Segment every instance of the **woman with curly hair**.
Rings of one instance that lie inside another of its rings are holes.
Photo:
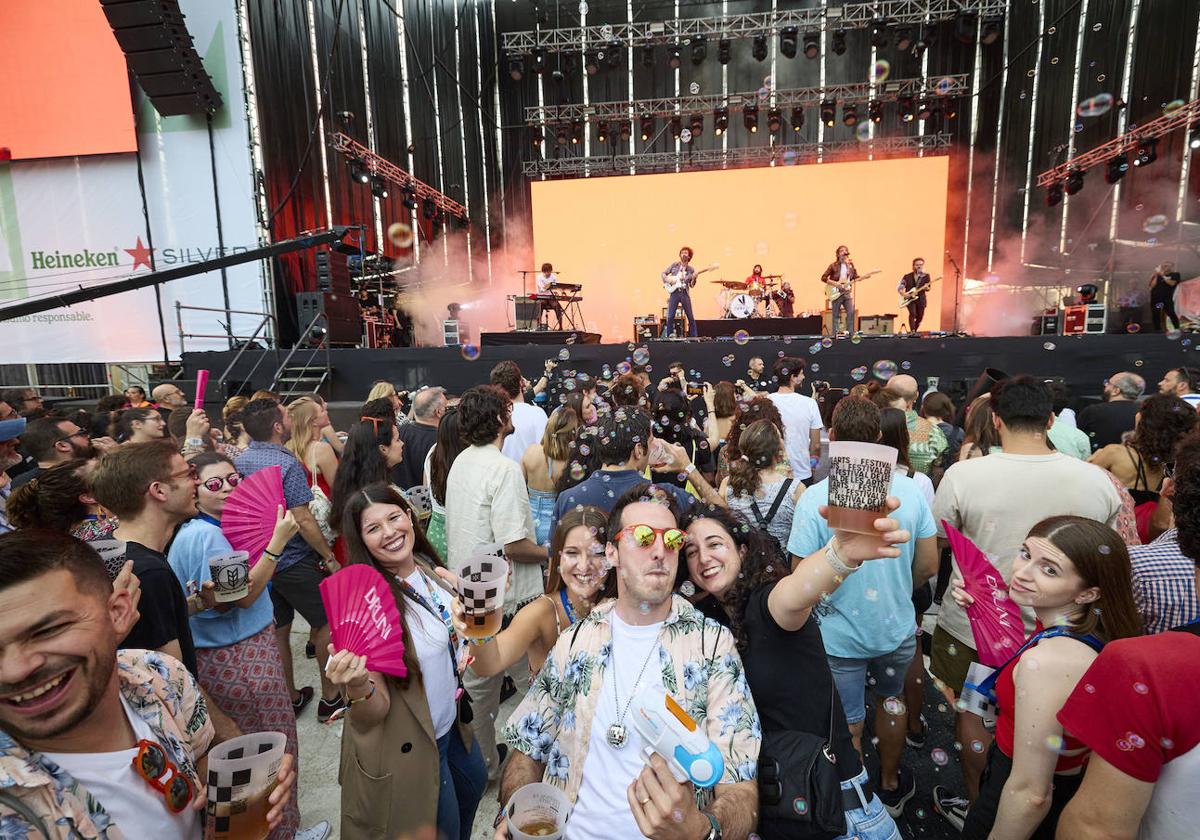
[[[696,605],[706,615],[730,627],[743,662],[746,678],[762,721],[764,754],[777,760],[782,773],[803,765],[808,758],[825,762],[823,757],[772,755],[772,742],[784,733],[796,732],[827,739],[835,760],[832,768],[841,782],[841,805],[846,821],[844,837],[860,836],[899,838],[899,832],[881,800],[872,791],[859,753],[855,750],[835,686],[813,608],[862,564],[876,558],[899,556],[898,545],[911,538],[894,519],[882,517],[874,521],[874,535],[838,531],[825,547],[799,561],[790,573],[784,555],[762,530],[751,528],[729,510],[698,507],[681,522],[688,535],[680,570],[704,596]],[[774,825],[768,813],[762,813],[757,828],[762,836],[790,836],[789,825]],[[804,689],[797,690],[794,674],[804,674]],[[888,497],[889,510],[898,507],[899,499]]]
[[[730,476],[719,489],[731,509],[768,532],[781,546],[785,546],[791,531],[795,504],[806,488],[802,482],[796,482],[787,474],[788,460],[784,440],[776,427],[768,420],[759,420],[750,424],[739,436],[739,449],[742,455],[730,465]]]
[[[535,528],[535,540],[540,545],[545,545],[549,539],[558,494],[555,489],[556,478],[565,470],[570,458],[576,430],[579,426],[579,417],[574,409],[564,405],[552,412],[543,433],[541,441],[529,445],[523,454],[521,464],[527,487]]]
[[[774,403],[766,395],[755,397],[739,407],[731,423],[727,434],[726,443],[718,455],[717,476],[718,481],[722,482],[729,477],[729,465],[741,455],[738,444],[741,433],[751,424],[758,420],[768,420],[783,434],[783,419]]]

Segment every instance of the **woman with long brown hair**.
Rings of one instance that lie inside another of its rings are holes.
[[[718,454],[726,440],[738,409],[738,403],[735,385],[727,380],[718,381],[715,386],[705,383],[703,387],[703,394],[707,410],[705,429],[711,451]]]
[[[748,522],[756,524],[777,541],[781,547],[785,546],[789,537],[796,503],[806,488],[802,482],[794,482],[788,473],[788,461],[786,447],[778,429],[769,420],[757,420],[749,425],[739,436],[738,444],[741,455],[729,465],[730,476],[721,486],[719,491],[732,510],[739,514]]]
[[[406,676],[401,678],[367,670],[365,658],[330,646],[329,676],[347,700],[341,750],[341,837],[347,840],[364,840],[410,834],[433,823],[448,840],[469,840],[475,813],[487,782],[487,771],[478,745],[460,713],[460,662],[465,661],[465,642],[452,625],[449,609],[450,597],[437,583],[432,570],[441,563],[405,497],[388,483],[378,482],[355,491],[345,504],[341,525],[351,564],[369,564],[386,578],[402,625]]]
[[[1042,838],[1052,840],[1063,808],[1079,786],[1090,751],[1060,725],[1055,717],[1103,645],[1109,641],[1141,635],[1142,623],[1132,594],[1130,560],[1124,543],[1110,527],[1080,516],[1054,516],[1032,527],[1014,565],[1007,595],[1022,608],[1031,609],[1044,629],[1034,634],[979,689],[993,697],[997,707],[996,731],[978,796],[967,813],[962,837]],[[950,593],[963,608],[974,602],[956,578]]]
[[[461,436],[457,406],[449,406],[439,422],[436,442],[427,455],[423,469],[424,485],[430,489],[431,513],[427,536],[443,558],[446,552],[445,507],[447,478],[453,462],[467,446]]]
[[[527,487],[535,529],[535,541],[542,546],[549,540],[555,505],[558,495],[555,489],[556,482],[569,462],[576,429],[580,426],[579,417],[575,410],[563,405],[551,413],[540,441],[529,445],[522,456],[521,465]]]
[[[972,458],[986,456],[992,449],[1000,446],[999,435],[994,423],[990,394],[985,394],[976,398],[969,406],[964,424],[964,437],[959,453],[959,460],[967,460]]]

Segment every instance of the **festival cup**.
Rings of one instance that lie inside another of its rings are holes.
[[[895,448],[876,444],[850,441],[831,441],[829,445],[828,520],[830,528],[858,533],[875,534],[874,521],[887,511],[886,502],[898,454]]]
[[[571,808],[569,801],[563,792],[553,785],[538,782],[525,785],[517,790],[510,799],[506,812],[509,831],[514,840],[557,840],[563,836],[566,821]]]
[[[215,598],[218,603],[226,603],[238,600],[247,595],[249,584],[249,554],[242,550],[215,555],[208,558],[210,576],[215,588]]]
[[[467,628],[464,632],[465,637],[477,639],[492,636],[499,632],[503,619],[504,597],[509,575],[509,565],[505,559],[481,548],[474,553],[469,561],[459,568],[458,597],[465,613],[464,618]]]
[[[269,833],[267,815],[270,809],[268,798],[275,787],[280,766],[285,753],[286,736],[277,732],[261,732],[237,737],[219,744],[208,753],[208,799],[206,807],[208,820],[207,837],[211,840],[263,840]]]

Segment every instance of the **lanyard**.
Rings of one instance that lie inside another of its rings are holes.
[[[559,590],[560,599],[567,617],[570,624],[575,624],[578,620],[576,612],[570,602],[565,586]]]
[[[1091,634],[1082,636],[1072,633],[1063,627],[1052,627],[1036,633],[1023,643],[1016,653],[979,683],[977,691],[992,701],[996,702],[994,690],[996,682],[1001,672],[1015,661],[1028,649],[1043,639],[1066,636],[1086,644],[1098,652],[1103,648],[1104,642]]]
[[[405,579],[397,578],[400,587],[404,595],[417,603],[445,625],[449,633],[448,648],[451,663],[456,673],[458,672],[457,665],[458,661],[456,652],[460,644],[458,635],[451,620],[449,612],[435,597],[432,602],[437,605],[436,609],[429,599],[417,592],[413,586]]]

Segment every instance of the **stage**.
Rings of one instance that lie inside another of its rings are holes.
[[[839,388],[870,380],[875,362],[892,361],[898,370],[914,375],[924,388],[930,378],[936,378],[938,388],[960,398],[962,388],[989,366],[1009,374],[1026,373],[1048,378],[1061,377],[1071,388],[1075,399],[1099,396],[1105,377],[1125,369],[1145,377],[1149,394],[1169,367],[1200,363],[1192,337],[1171,340],[1159,333],[1113,335],[1014,337],[934,337],[864,336],[856,343],[850,339],[832,340],[826,348],[819,335],[777,339],[648,341],[638,344],[601,344],[484,346],[465,355],[457,348],[331,349],[332,380],[324,395],[333,402],[361,402],[376,379],[387,379],[403,390],[413,390],[423,385],[443,385],[453,395],[487,380],[491,369],[499,360],[516,360],[529,380],[536,381],[547,358],[557,361],[557,376],[567,371],[598,376],[606,364],[613,372],[640,347],[647,349],[652,376],[666,375],[668,364],[678,361],[704,381],[734,380],[745,376],[749,358],[759,355],[769,367],[780,354],[805,358],[810,379],[824,380]],[[287,352],[246,350],[227,378],[225,397],[233,394],[240,385],[243,395],[271,385],[272,374]],[[212,371],[208,410],[220,409],[216,380],[235,355],[235,351],[183,354],[184,379],[194,379],[198,368]]]

